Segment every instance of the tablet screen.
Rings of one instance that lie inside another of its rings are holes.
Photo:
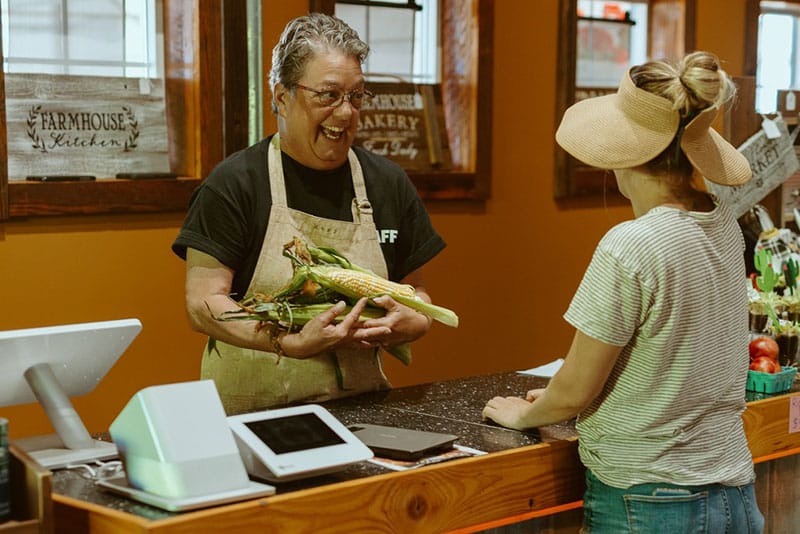
[[[243,423],[276,454],[282,454],[346,443],[343,439],[316,415],[312,413],[302,413],[302,414],[279,417]]]

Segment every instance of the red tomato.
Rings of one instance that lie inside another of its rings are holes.
[[[776,341],[772,338],[765,336],[761,336],[752,340],[749,344],[749,352],[750,360],[752,361],[760,357],[769,357],[777,362],[778,360],[780,350]]]
[[[772,374],[777,373],[781,371],[781,367],[776,361],[769,357],[761,356],[756,358],[751,362],[750,366],[750,370]]]

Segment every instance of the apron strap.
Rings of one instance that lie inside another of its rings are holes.
[[[276,133],[271,140],[268,151],[268,171],[272,204],[276,206],[281,206],[286,207],[287,203],[283,169],[281,156],[279,134]]]
[[[373,221],[373,210],[370,202],[367,196],[365,182],[361,166],[355,153],[351,148],[348,152],[348,160],[350,165],[353,185],[355,194],[351,208],[352,217],[354,222]]]
[[[362,168],[354,151],[351,148],[348,152],[348,158],[355,195],[352,202],[351,211],[353,222],[373,222],[373,210],[366,193],[366,188]],[[268,170],[271,196],[273,205],[287,207],[287,203],[279,135],[276,133],[271,139],[268,151]]]

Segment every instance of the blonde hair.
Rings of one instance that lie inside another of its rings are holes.
[[[719,60],[713,53],[699,51],[688,54],[678,62],[663,60],[650,62],[631,68],[631,78],[637,87],[667,99],[673,102],[673,108],[679,112],[682,120],[688,121],[704,109],[715,106],[722,106],[735,96],[735,86],[725,71],[721,68]]]
[[[736,93],[735,85],[727,74],[721,67],[717,56],[708,52],[698,51],[689,54],[677,62],[666,59],[648,62],[632,68],[629,74],[635,85],[641,89],[670,100],[673,104],[673,109],[679,112],[681,123],[675,138],[663,152],[645,165],[670,183],[677,192],[691,188],[695,189],[702,181],[692,182],[693,167],[680,148],[680,142],[684,127],[703,110],[712,107],[721,107],[733,99]]]

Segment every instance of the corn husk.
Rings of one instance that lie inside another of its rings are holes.
[[[334,249],[312,246],[298,238],[284,245],[284,255],[292,261],[294,269],[292,277],[283,288],[271,295],[257,294],[249,295],[239,303],[239,309],[228,311],[215,318],[222,321],[237,320],[258,321],[264,325],[270,324],[287,331],[296,331],[317,315],[327,310],[337,302],[344,300],[347,304],[346,308],[335,321],[339,320],[350,312],[357,299],[364,297],[369,299],[360,316],[361,321],[384,316],[386,310],[374,304],[373,299],[387,294],[398,302],[449,326],[458,327],[458,316],[447,308],[427,303],[416,297],[412,286],[405,286],[388,281],[369,270],[354,264]],[[406,343],[383,348],[407,366],[412,360],[410,344]]]

